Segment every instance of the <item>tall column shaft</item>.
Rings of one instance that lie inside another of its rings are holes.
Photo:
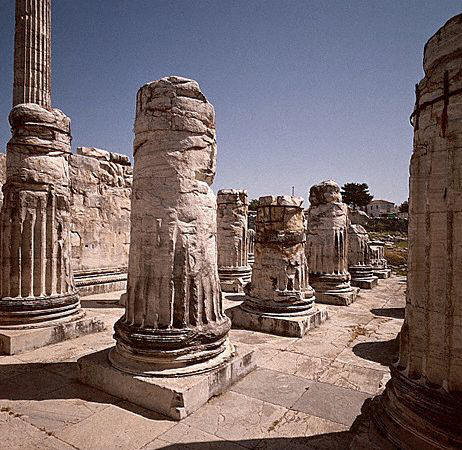
[[[218,256],[218,270],[220,278],[221,287],[224,292],[243,292],[243,286],[250,281],[251,273],[251,269],[248,264],[247,231],[248,209],[248,199],[246,191],[238,190],[219,190],[217,197],[217,234]]]
[[[46,108],[51,108],[51,0],[16,0],[16,17],[14,63],[13,106],[24,103],[34,103]]]
[[[374,409],[374,422],[387,438],[404,449],[462,449],[462,190],[462,13],[448,21],[426,44],[424,54],[424,77],[417,87],[416,107],[413,114],[414,134],[414,146],[410,167],[409,249],[407,295],[404,326],[401,331],[399,361],[392,369],[392,377],[387,385],[384,395],[377,400],[379,408]]]
[[[231,323],[223,312],[217,265],[216,238],[216,199],[210,187],[215,175],[216,155],[215,116],[213,107],[201,92],[197,82],[179,77],[169,77],[143,86],[138,92],[136,109],[131,226],[131,243],[129,257],[127,297],[125,314],[115,325],[116,348],[111,355],[113,365],[127,372],[171,376],[208,370],[217,366],[229,352],[231,348],[227,338]]]

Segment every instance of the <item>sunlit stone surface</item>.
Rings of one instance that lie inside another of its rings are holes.
[[[388,263],[385,257],[384,251],[385,243],[381,241],[376,240],[374,241],[369,241],[370,262],[373,268],[373,274],[380,279],[390,278],[391,274],[391,269],[388,269]]]
[[[330,180],[319,183],[311,187],[309,195],[310,206],[306,213],[307,227],[306,255],[309,271],[310,283],[315,290],[315,294],[317,302],[341,305],[349,305],[355,300],[358,289],[350,286],[350,275],[348,271],[348,243],[347,232],[348,226],[347,207],[342,201],[339,184]]]
[[[364,227],[350,223],[348,229],[348,259],[349,271],[351,275],[351,285],[365,289],[370,289],[377,285],[377,278],[373,273],[373,268],[370,261],[369,244],[369,237]]]
[[[248,200],[247,191],[241,190],[225,189],[227,190],[220,190],[217,195],[217,236],[218,258],[218,270],[222,292],[227,292],[242,293],[245,285],[250,281],[251,275],[251,268],[248,263],[247,227],[248,215]]]
[[[247,294],[245,301],[240,307],[230,310],[233,326],[285,335],[301,336],[312,326],[319,325],[323,316],[314,303],[314,292],[308,281],[308,268],[305,255],[305,232],[303,210],[303,199],[289,196],[267,196],[259,198],[256,226],[255,253],[255,262],[253,267],[251,284],[246,288]]]
[[[413,116],[414,130],[414,146],[410,169],[409,262],[405,320],[401,333],[399,360],[392,370],[392,376],[383,395],[375,399],[373,422],[387,440],[402,449],[451,449],[462,448],[462,207],[462,65],[462,15],[458,15],[447,22],[426,44],[424,54],[424,66],[425,76],[418,86],[416,108]]]

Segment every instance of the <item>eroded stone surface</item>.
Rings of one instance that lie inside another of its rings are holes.
[[[460,250],[462,242],[462,190],[460,180],[462,161],[460,155],[462,144],[462,131],[460,125],[462,117],[462,14],[449,20],[426,44],[424,54],[425,76],[418,85],[415,111],[413,115],[414,133],[414,147],[410,165],[409,264],[405,319],[401,334],[399,360],[383,395],[375,400],[372,410],[373,422],[389,441],[401,448],[462,448],[461,408],[462,380],[462,254]]]
[[[369,237],[363,226],[350,223],[348,229],[348,260],[349,270],[351,277],[351,283],[353,286],[365,289],[370,289],[377,285],[377,278],[373,273],[373,269],[370,261],[369,242]]]
[[[74,273],[76,285],[82,295],[93,293],[125,289],[126,283],[130,234],[130,201],[132,185],[132,169],[128,157],[96,148],[79,147],[76,154],[71,155],[69,162],[71,187],[70,194],[70,205],[72,258],[71,262]]]
[[[305,247],[310,276],[310,282],[314,289],[317,301],[322,303],[349,305],[356,299],[357,289],[350,286],[350,275],[348,271],[348,236],[347,232],[348,226],[347,207],[342,201],[339,184],[329,179],[311,187],[309,197],[311,205],[306,214],[307,224],[307,239]]]
[[[243,304],[228,311],[234,326],[288,336],[301,336],[313,326],[317,326],[327,318],[327,314],[320,312],[314,304],[314,292],[308,281],[308,269],[305,253],[305,232],[302,199],[297,197],[283,196],[260,197],[257,214],[255,248],[255,262],[253,267],[251,283],[246,288],[246,297]]]
[[[239,293],[243,292],[244,286],[250,281],[251,273],[251,268],[248,263],[247,225],[248,217],[248,200],[247,191],[227,189],[225,190],[220,190],[217,195],[217,241],[218,263],[218,271],[220,279],[221,288],[223,292],[234,292]]]

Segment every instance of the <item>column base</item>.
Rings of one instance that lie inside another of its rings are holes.
[[[48,324],[43,324],[40,328],[14,329],[4,329],[0,328],[0,354],[12,355],[22,353],[56,343],[105,330],[106,326],[102,320],[93,315],[80,311],[75,318],[58,321]]]
[[[321,292],[315,291],[316,303],[335,305],[340,306],[347,306],[351,304],[355,301],[360,289],[356,287],[351,287],[347,290],[331,291]]]
[[[280,314],[269,314],[254,312],[244,309],[241,305],[226,310],[226,313],[231,320],[233,328],[239,328],[282,336],[291,337],[302,337],[311,329],[317,327],[328,318],[327,310],[315,307],[313,307],[311,311],[306,314],[293,316]]]
[[[379,279],[385,279],[390,278],[391,274],[391,269],[378,269],[380,270],[375,270],[373,271],[373,275],[377,277]]]
[[[433,388],[426,386],[422,380],[410,380],[400,370],[391,367],[392,377],[382,394],[367,402],[363,406],[358,436],[356,442],[370,442],[370,447],[351,447],[355,448],[370,448],[412,450],[458,449],[462,448],[462,395],[455,392],[451,394],[440,388]]]
[[[125,290],[127,286],[127,273],[122,271],[112,270],[113,271],[103,269],[100,271],[89,271],[85,272],[83,271],[74,273],[75,284],[80,297],[96,294]]]
[[[230,293],[244,293],[244,287],[250,282],[251,278],[252,270],[250,266],[244,266],[242,267],[222,267],[218,269],[219,276],[221,289],[223,292]]]
[[[371,276],[373,277],[366,278],[352,279],[351,281],[351,285],[358,288],[363,289],[371,289],[377,286],[378,284],[378,278],[375,276]]]
[[[78,362],[81,382],[97,388],[117,397],[162,414],[176,420],[180,420],[188,416],[202,406],[211,398],[224,392],[233,384],[256,368],[253,349],[245,344],[239,344],[235,349],[234,355],[223,365],[206,373],[175,378],[155,377],[150,377],[128,374],[113,367],[108,359],[111,348],[82,357]]]

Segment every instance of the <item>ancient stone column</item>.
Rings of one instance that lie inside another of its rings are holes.
[[[17,325],[26,326],[56,319],[80,314],[80,304],[74,285],[70,264],[69,182],[68,159],[71,151],[70,120],[59,110],[48,111],[35,104],[25,104],[14,107],[10,115],[10,122],[13,135],[7,146],[7,180],[4,186],[4,202],[2,210],[1,243],[1,261],[2,265],[0,311],[0,327]]]
[[[339,184],[330,180],[319,183],[311,187],[309,195],[310,206],[306,214],[307,223],[306,230],[306,254],[309,271],[310,283],[315,290],[316,300],[320,303],[343,305],[349,305],[355,300],[358,289],[350,286],[350,275],[348,271],[348,247],[347,230],[348,226],[347,207],[342,201]]]
[[[369,245],[369,237],[365,229],[360,225],[350,224],[348,228],[348,258],[349,270],[351,277],[351,285],[357,287],[365,289],[371,289],[377,285],[378,280],[376,276],[374,276],[372,266],[370,262]]]
[[[424,64],[425,76],[417,86],[416,106],[413,114],[414,136],[414,147],[410,165],[409,260],[405,321],[401,333],[399,360],[391,370],[392,376],[383,395],[375,399],[373,411],[373,423],[388,440],[401,449],[462,449],[462,184],[462,13],[449,20],[425,45]]]
[[[69,168],[68,164],[71,151],[70,119],[61,111],[50,107],[50,5],[50,0],[16,0],[16,17],[14,106],[9,116],[12,134],[7,146],[6,167],[6,181],[3,187],[4,200],[1,212],[0,245],[0,353],[14,354],[88,333],[104,329],[104,323],[94,318],[84,316],[75,287],[71,269]]]
[[[245,285],[250,281],[251,275],[251,268],[248,263],[247,231],[248,199],[246,190],[219,190],[217,197],[217,236],[218,258],[218,270],[222,292],[242,293]]]
[[[16,23],[15,34],[14,69],[13,106],[26,103],[35,103],[47,109],[51,107],[51,0],[16,0]]]
[[[248,263],[252,268],[254,263],[255,258],[254,257],[255,237],[255,230],[249,228],[247,232],[247,245]]]
[[[229,311],[233,325],[244,328],[291,336],[302,336],[312,326],[318,325],[324,317],[315,305],[314,292],[308,281],[308,270],[305,254],[305,230],[302,204],[304,199],[287,196],[266,196],[259,199],[256,225],[255,258],[252,274],[251,284],[246,287],[247,297],[242,305]]]
[[[388,267],[388,263],[385,258],[384,251],[385,243],[381,241],[376,240],[374,241],[369,241],[369,247],[370,261],[373,268],[373,275],[380,279],[385,279],[391,277],[391,271]]]
[[[208,371],[223,365],[235,352],[227,337],[231,322],[223,312],[217,265],[216,236],[216,199],[210,187],[215,176],[216,158],[215,118],[213,106],[208,102],[195,81],[178,77],[168,77],[142,86],[137,95],[134,150],[134,164],[131,218],[131,244],[129,252],[128,281],[125,315],[115,324],[115,337],[117,344],[110,356],[111,363],[120,370],[135,374],[167,376],[178,376]]]

